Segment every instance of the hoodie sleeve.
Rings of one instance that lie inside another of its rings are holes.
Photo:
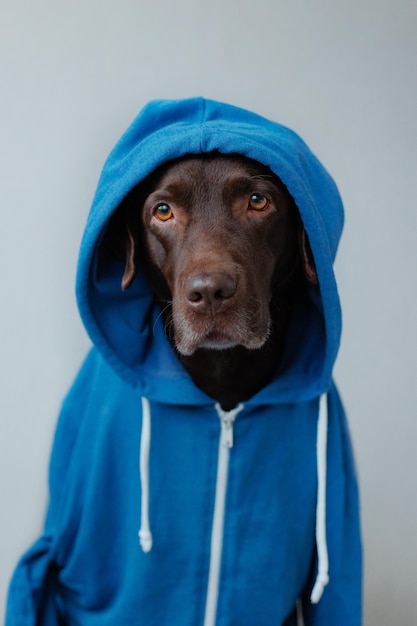
[[[310,600],[311,583],[303,601],[305,626],[337,625],[342,626],[360,626],[362,622],[362,573],[361,544],[358,509],[359,501],[353,453],[345,415],[337,390],[334,386],[329,394],[327,466],[326,528],[329,563],[329,581],[318,604],[312,604]],[[317,563],[314,571],[317,575]]]
[[[61,626],[65,624],[60,616],[53,588],[53,565],[51,559],[51,550],[53,538],[45,533],[28,551],[21,559],[16,569],[10,586],[6,612],[6,626],[34,626],[38,624],[44,626]]]
[[[23,556],[17,565],[10,584],[6,610],[6,626],[62,626],[66,623],[59,608],[59,600],[56,590],[56,582],[59,566],[56,560],[56,549],[62,530],[62,515],[66,492],[65,485],[71,472],[73,453],[88,398],[86,395],[87,383],[96,369],[94,351],[92,351],[81,369],[73,386],[63,404],[54,440],[49,470],[49,483],[50,499],[43,534]]]

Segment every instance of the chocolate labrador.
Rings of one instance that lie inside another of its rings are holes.
[[[125,205],[125,270],[121,287],[126,290],[134,279],[138,257],[144,251],[148,276],[153,292],[161,304],[167,335],[179,359],[197,386],[220,403],[224,410],[230,410],[238,403],[251,397],[269,382],[279,366],[296,290],[301,288],[306,279],[313,283],[318,282],[309,244],[294,202],[284,185],[268,168],[243,156],[209,153],[204,155],[188,156],[164,164],[130,194]]]

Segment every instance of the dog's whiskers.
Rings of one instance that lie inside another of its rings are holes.
[[[165,333],[168,339],[171,343],[174,343],[175,331],[174,327],[174,323],[172,311],[172,307],[169,314],[169,315],[166,316],[165,321],[164,327]],[[164,312],[171,304],[171,303],[165,307]]]
[[[168,302],[167,302],[165,306],[162,308],[153,325],[153,330],[152,330],[154,337],[155,335],[155,329],[157,324],[159,320],[164,314],[172,305],[172,302],[170,301]],[[165,329],[167,325],[165,322]]]
[[[256,174],[258,175],[253,175],[249,177],[251,180],[262,179],[271,179],[273,178],[272,175],[264,174]]]

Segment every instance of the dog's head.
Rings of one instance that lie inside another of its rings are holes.
[[[224,350],[238,345],[250,349],[258,349],[265,344],[271,329],[271,303],[275,295],[275,306],[280,307],[279,297],[302,265],[306,276],[314,284],[317,280],[311,251],[294,202],[282,182],[263,165],[238,155],[229,156],[213,153],[208,155],[188,156],[164,165],[130,194],[127,211],[126,264],[122,284],[123,289],[128,288],[136,273],[138,248],[145,248],[152,290],[167,309],[170,339],[180,354],[190,355],[200,348]]]

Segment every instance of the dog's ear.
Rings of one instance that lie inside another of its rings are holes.
[[[298,232],[298,236],[299,246],[303,268],[304,273],[307,279],[311,284],[316,285],[318,284],[318,279],[313,255],[307,234],[300,218],[299,217]]]
[[[124,274],[122,279],[121,286],[122,290],[129,288],[136,274],[136,265],[135,261],[136,251],[136,243],[134,234],[132,232],[129,224],[127,224],[127,228],[125,244],[126,247],[125,252],[126,257]]]
[[[136,258],[138,234],[138,225],[134,223],[133,214],[134,216],[133,203],[130,193],[123,201],[112,216],[106,230],[104,240],[104,244],[112,256],[125,263],[125,267],[121,285],[122,290],[126,290],[131,284],[136,274]]]
[[[131,203],[128,198],[126,205],[127,204],[125,212],[123,240],[124,246],[125,269],[121,283],[122,290],[128,289],[134,280],[136,273],[136,262],[137,240],[138,235],[137,230],[134,226],[132,218]]]

